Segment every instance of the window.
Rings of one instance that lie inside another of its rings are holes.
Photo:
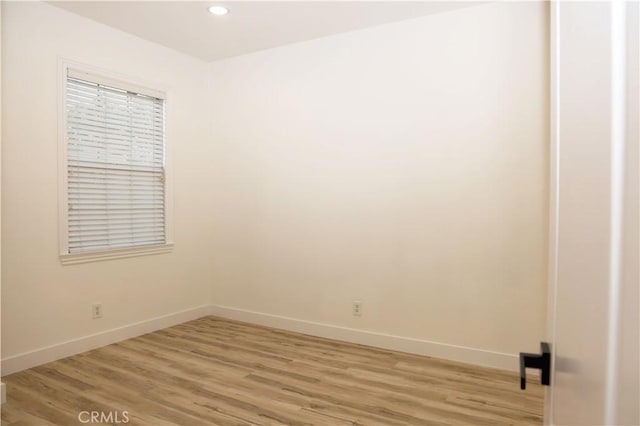
[[[64,164],[62,218],[61,256],[63,263],[70,263],[166,251],[168,247],[165,136],[165,100],[163,94],[65,66],[63,126],[64,130]]]

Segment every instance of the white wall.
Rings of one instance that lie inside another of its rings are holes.
[[[211,290],[208,246],[210,237],[209,214],[213,206],[204,181],[209,177],[208,130],[205,99],[206,83],[201,62],[186,56],[39,2],[3,2],[2,28],[3,44],[2,213],[2,359],[26,352],[118,327],[207,304]],[[167,87],[170,105],[168,143],[173,146],[175,248],[173,253],[78,265],[62,266],[58,258],[57,113],[60,101],[57,96],[58,60],[59,56],[134,77]],[[99,320],[91,320],[91,303],[103,303],[104,317]]]
[[[547,6],[542,3],[493,3],[292,45],[216,62],[210,66],[212,121],[216,207],[210,216],[215,226],[213,303],[243,310],[515,355],[519,350],[537,351],[544,332],[546,293],[548,133],[548,41]],[[351,301],[363,300],[363,317],[351,316]]]
[[[3,160],[2,359],[208,303],[234,308],[223,312],[246,310],[378,333],[505,353],[512,369],[517,351],[535,350],[542,336],[545,314],[547,183],[547,24],[545,4],[489,4],[264,51],[208,65],[42,3],[3,4]],[[169,141],[174,147],[175,251],[167,254],[61,267],[57,249],[57,56],[61,56],[168,86],[172,105]],[[90,320],[90,306],[96,301],[104,304],[104,319]],[[351,317],[351,300],[363,300],[363,317]]]

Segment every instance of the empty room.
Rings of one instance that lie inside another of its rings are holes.
[[[0,1],[1,27],[1,280],[1,426],[48,425],[640,425],[639,319],[639,2],[597,1],[5,1]]]

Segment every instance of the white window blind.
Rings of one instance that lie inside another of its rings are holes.
[[[82,73],[75,73],[69,69],[66,80],[67,189],[67,247],[70,254],[94,250],[166,244],[165,199],[165,151],[164,100],[153,95],[137,93],[130,87],[117,86],[108,81]]]

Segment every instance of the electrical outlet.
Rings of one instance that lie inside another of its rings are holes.
[[[103,311],[102,309],[102,305],[101,303],[97,303],[92,305],[92,317],[93,319],[97,319],[102,318]]]
[[[352,303],[352,315],[357,316],[362,316],[362,302],[358,300],[354,300]]]

